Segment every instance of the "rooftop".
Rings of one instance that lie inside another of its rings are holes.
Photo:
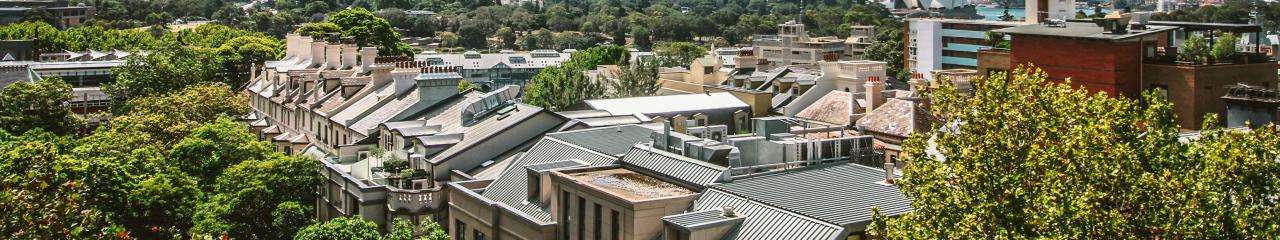
[[[745,108],[751,107],[730,93],[724,92],[704,94],[692,94],[657,96],[610,99],[588,100],[584,102],[593,109],[605,110],[614,115],[623,115],[639,113],[646,114],[698,111],[714,109]]]
[[[712,185],[713,189],[836,225],[843,226],[865,223],[871,221],[871,208],[878,208],[886,216],[895,216],[912,211],[909,199],[894,185],[883,184],[885,171],[855,164],[839,164],[814,168],[783,172],[775,174],[743,179],[728,183]]]
[[[1109,34],[1104,32],[1104,28],[1100,27],[1093,23],[1069,22],[1065,22],[1063,27],[1051,26],[1043,24],[1039,24],[1025,25],[993,30],[993,32],[1004,33],[1014,35],[1025,35],[1087,39],[1100,40],[1121,41],[1139,37],[1147,36],[1176,29],[1177,27],[1171,26],[1147,25],[1145,30],[1127,30],[1127,32],[1122,34]]]
[[[629,200],[636,201],[693,194],[693,191],[662,180],[645,175],[623,168],[614,168],[610,169],[568,174],[576,180]]]

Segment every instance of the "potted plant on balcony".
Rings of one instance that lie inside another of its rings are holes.
[[[1238,37],[1231,33],[1225,33],[1212,45],[1211,54],[1216,62],[1227,63],[1231,63],[1235,62],[1236,56],[1239,52],[1236,45],[1239,41]]]
[[[1196,36],[1191,36],[1184,41],[1182,45],[1178,56],[1179,64],[1193,65],[1208,62],[1209,51],[1207,42],[1202,37]]]

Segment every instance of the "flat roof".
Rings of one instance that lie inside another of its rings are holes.
[[[614,168],[602,170],[567,174],[571,177],[579,181],[632,201],[641,201],[650,199],[661,198],[694,194],[693,191],[659,179],[642,174],[623,168]]]
[[[604,110],[614,115],[628,115],[637,113],[648,114],[698,111],[716,109],[747,108],[751,107],[728,92],[720,92],[705,94],[706,93],[625,98],[590,100],[584,102],[593,109]]]
[[[1092,23],[1070,22],[1066,22],[1063,27],[1053,27],[1042,24],[1037,24],[1018,26],[994,30],[992,32],[1004,33],[1014,35],[1027,35],[1057,37],[1088,39],[1120,41],[1155,34],[1176,29],[1178,27],[1169,26],[1148,25],[1146,30],[1128,30],[1128,32],[1123,34],[1110,34],[1104,33],[1104,28],[1098,26]]]

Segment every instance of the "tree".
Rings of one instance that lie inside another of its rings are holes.
[[[451,32],[441,32],[438,36],[439,41],[442,47],[446,47],[447,48],[452,47],[456,47],[460,46],[459,43],[459,39],[457,35]]]
[[[587,76],[583,72],[590,69],[595,69],[596,65],[603,64],[625,64],[628,59],[629,52],[624,48],[619,46],[604,46],[591,48],[571,54],[571,58],[560,66],[553,66],[544,69],[530,81],[526,90],[526,101],[530,104],[544,108],[561,110],[587,99],[595,99],[605,95],[605,84]]]
[[[56,76],[50,76],[33,82],[18,81],[0,90],[0,130],[16,133],[23,133],[35,129],[42,129],[61,134],[75,133],[83,124],[83,120],[76,116],[64,102],[72,100],[71,86]]]
[[[650,38],[651,34],[647,28],[639,26],[631,28],[631,35],[633,39],[633,44],[636,48],[647,50],[652,48],[652,42]]]
[[[103,90],[112,96],[118,107],[121,102],[132,98],[153,96],[178,91],[190,86],[202,83],[215,82],[228,82],[225,78],[219,75],[220,68],[212,68],[207,66],[223,66],[224,60],[208,49],[203,49],[180,47],[171,47],[143,56],[136,56],[128,58],[123,65],[113,69],[117,79],[114,83],[104,84]]]
[[[377,17],[367,10],[363,8],[355,8],[337,12],[329,16],[328,22],[337,25],[341,30],[342,36],[354,38],[357,45],[362,46],[376,46],[379,50],[379,55],[388,56],[408,55],[412,53],[412,48],[400,41],[400,34],[392,28],[388,21]]]
[[[332,33],[341,33],[342,29],[337,25],[333,23],[327,22],[320,23],[308,23],[304,24],[296,30],[296,33],[306,36],[311,36],[314,38],[324,38],[327,34]]]
[[[171,165],[185,173],[195,177],[199,182],[202,188],[211,190],[216,177],[226,168],[245,161],[265,159],[273,153],[273,146],[265,142],[257,140],[257,136],[250,132],[241,124],[234,122],[229,118],[223,117],[213,122],[196,128],[173,146],[168,153],[167,159]]]
[[[0,130],[0,187],[0,232],[12,239],[103,239],[128,233],[117,227],[113,227],[103,212],[93,207],[87,191],[98,186],[87,184],[84,178],[88,176],[80,172],[87,163],[59,153],[66,148],[67,139],[49,134],[38,134],[33,131],[24,136],[16,137]]]
[[[513,30],[509,27],[502,27],[496,31],[495,36],[501,41],[499,45],[501,48],[510,49],[516,47],[516,42],[517,38]]]
[[[457,85],[458,92],[463,92],[476,88],[472,83],[464,79],[459,81]]]
[[[613,91],[612,97],[618,98],[625,97],[652,96],[660,89],[657,78],[658,73],[657,68],[651,60],[639,60],[627,65],[620,66],[620,73],[616,82],[611,82]]]
[[[670,43],[662,43],[655,47],[655,55],[658,59],[658,66],[663,67],[677,67],[686,66],[694,60],[702,57],[707,54],[707,50],[695,44],[687,42],[672,42]]]
[[[207,123],[213,122],[220,117],[235,116],[241,116],[249,112],[246,97],[233,91],[229,86],[219,83],[207,83],[192,86],[170,94],[130,99],[121,111],[129,114],[119,116],[113,119],[108,127],[98,131],[136,133],[144,136],[132,137],[152,140],[156,146],[170,146],[186,137],[189,133]]]
[[[43,7],[37,7],[35,8],[31,8],[22,15],[21,22],[42,22],[50,24],[56,24],[59,18],[53,14]]]
[[[1280,193],[1280,163],[1274,160],[1280,156],[1280,132],[1274,125],[1246,131],[1219,129],[1211,116],[1201,138],[1181,141],[1171,104],[1153,93],[1145,93],[1143,102],[1073,88],[1071,82],[1049,82],[1047,74],[1030,65],[1015,69],[1010,80],[1001,75],[974,81],[976,91],[971,98],[963,96],[946,83],[931,95],[932,112],[943,125],[925,133],[914,134],[903,144],[908,163],[899,182],[901,190],[911,199],[914,211],[886,221],[885,232],[890,239],[985,238],[1038,239],[1086,238],[1183,239],[1220,238],[1233,239],[1268,238],[1280,233],[1280,217],[1270,213],[1280,210],[1274,197]]]
[[[295,225],[276,225],[277,215],[298,210],[287,205],[281,206],[285,202],[311,203],[315,201],[315,188],[319,181],[319,176],[314,173],[320,167],[318,161],[306,157],[276,155],[264,160],[249,160],[226,168],[216,181],[212,197],[207,201],[197,206],[192,234],[223,235],[239,239],[268,238],[280,232],[299,228]],[[305,221],[290,220],[281,218],[281,223],[300,223]]]
[[[308,207],[296,201],[289,201],[278,204],[276,208],[272,213],[273,219],[272,225],[275,229],[275,234],[274,239],[289,239],[294,237],[299,230],[304,227],[310,225],[311,219],[311,215]]]
[[[392,223],[393,227],[391,231],[381,239],[386,240],[446,240],[450,239],[446,230],[436,222],[429,219],[424,219],[416,226],[406,220],[397,218]]]
[[[296,240],[376,240],[381,239],[377,224],[372,222],[357,218],[336,218],[326,222],[309,226],[300,230],[294,238]]]
[[[135,229],[140,231],[133,231],[137,237],[154,239],[165,238],[171,239],[182,235],[191,225],[191,218],[193,214],[193,209],[202,195],[202,191],[197,187],[196,180],[186,174],[175,169],[166,170],[148,176],[129,192],[131,210],[123,211],[126,215],[122,222],[129,229]]]

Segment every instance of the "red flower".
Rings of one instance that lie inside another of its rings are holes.
[[[153,226],[149,229],[153,232],[159,232],[160,228],[157,226]]]
[[[121,231],[116,234],[118,239],[130,239],[129,232],[127,231]]]

